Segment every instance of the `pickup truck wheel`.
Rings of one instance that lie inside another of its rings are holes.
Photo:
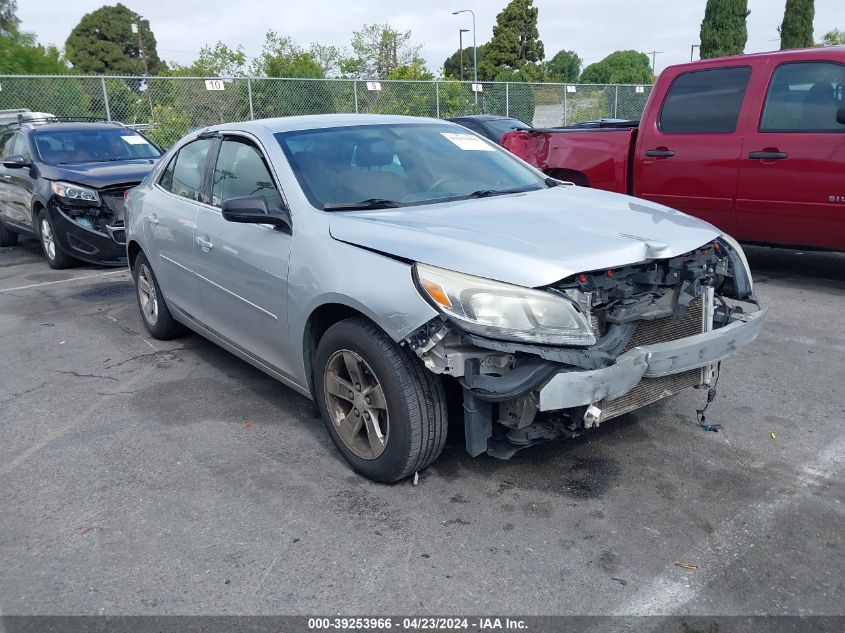
[[[38,230],[44,253],[50,267],[54,269],[64,269],[69,268],[77,264],[77,260],[63,252],[56,241],[55,232],[52,223],[46,210],[42,209],[38,215]]]
[[[4,247],[13,246],[17,244],[18,240],[18,234],[8,229],[0,221],[0,247]]]
[[[136,287],[136,295],[142,318],[146,328],[154,338],[161,340],[168,340],[179,336],[185,333],[186,329],[182,324],[175,320],[167,306],[156,278],[146,257],[141,252],[136,259],[132,271]]]
[[[440,378],[426,370],[418,358],[407,349],[397,345],[372,323],[363,318],[356,317],[342,321],[329,328],[319,342],[315,360],[315,396],[327,429],[335,445],[352,467],[365,476],[378,482],[392,482],[400,480],[426,467],[438,457],[445,443],[448,421],[445,393]]]

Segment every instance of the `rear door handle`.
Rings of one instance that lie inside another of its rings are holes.
[[[213,244],[207,236],[198,236],[195,240],[197,245],[198,245],[202,248],[204,252],[207,252],[213,248]]]
[[[756,151],[748,153],[748,158],[752,159],[761,160],[780,160],[788,158],[788,153],[776,151]]]
[[[157,225],[159,222],[158,218],[156,214],[152,214],[147,216],[146,215],[146,220],[149,224],[153,225]]]
[[[658,148],[645,151],[645,156],[650,157],[660,157],[664,158],[673,157],[675,154],[675,152],[671,150]]]

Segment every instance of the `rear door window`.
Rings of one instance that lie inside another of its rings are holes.
[[[735,132],[746,89],[751,73],[751,67],[720,68],[688,72],[680,75],[673,81],[667,93],[659,118],[659,128],[666,134],[714,134]]]
[[[845,104],[845,65],[829,62],[802,62],[782,64],[775,69],[767,94],[759,128],[759,132],[845,132],[845,125],[837,122],[836,118],[837,110]]]
[[[196,201],[203,201],[202,193],[203,189],[206,158],[216,139],[208,138],[194,141],[182,147],[163,173],[159,181],[161,187],[177,195]]]

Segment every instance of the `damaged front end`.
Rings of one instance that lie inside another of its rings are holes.
[[[108,265],[124,265],[126,261],[125,251],[126,239],[124,220],[125,197],[137,182],[123,184],[101,189],[93,189],[65,182],[51,182],[52,196],[49,201],[48,208],[59,242],[67,253],[80,259]]]
[[[576,274],[538,291],[555,300],[547,305],[530,290],[513,300],[514,287],[486,282],[492,288],[451,288],[447,285],[465,283],[465,277],[417,265],[417,281],[422,293],[443,313],[407,338],[405,342],[419,356],[430,371],[457,379],[462,385],[467,451],[474,456],[484,452],[506,459],[521,448],[544,441],[571,436],[690,387],[708,387],[713,392],[720,362],[757,338],[765,312],[754,298],[750,273],[740,246],[726,235],[697,249],[677,257]],[[501,323],[486,315],[496,303],[483,293],[508,296]]]

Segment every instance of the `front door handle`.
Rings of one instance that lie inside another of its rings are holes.
[[[213,248],[213,244],[207,236],[198,236],[195,240],[197,245],[201,247],[204,252],[207,252]]]
[[[764,151],[756,151],[748,153],[748,158],[759,160],[780,160],[788,158],[788,153],[782,152],[775,150],[766,150]]]
[[[645,156],[650,157],[656,157],[665,158],[672,157],[676,154],[674,151],[664,148],[657,148],[655,149],[648,150],[645,152]]]
[[[153,225],[157,225],[159,222],[158,217],[155,213],[150,215],[146,216],[146,220],[149,224]]]

